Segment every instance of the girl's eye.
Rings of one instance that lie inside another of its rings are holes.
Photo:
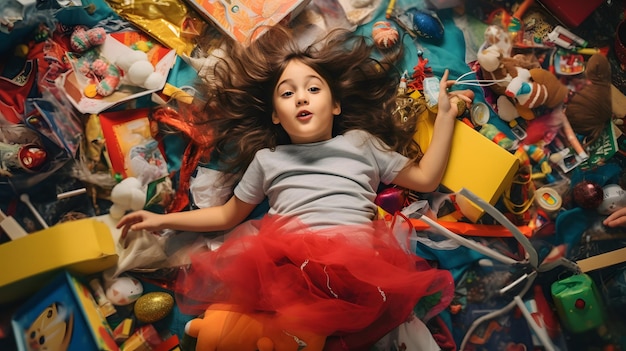
[[[309,90],[311,92],[319,92],[320,90],[320,88],[318,87],[310,87]]]
[[[289,97],[293,95],[293,92],[291,91],[287,91],[283,92],[280,96],[283,97]]]

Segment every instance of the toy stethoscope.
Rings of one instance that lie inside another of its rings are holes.
[[[474,320],[468,329],[458,350],[464,350],[472,334],[477,327],[484,322],[507,313],[517,306],[520,310],[530,326],[547,351],[554,351],[558,350],[551,340],[546,331],[539,326],[524,303],[522,298],[533,285],[538,273],[549,271],[557,267],[563,267],[570,270],[576,275],[582,272],[576,263],[563,257],[547,263],[540,263],[537,252],[528,239],[512,222],[493,206],[463,187],[457,194],[463,196],[484,210],[508,230],[524,249],[525,253],[525,258],[519,261],[496,251],[475,241],[467,239],[451,231],[427,216],[414,207],[408,206],[403,212],[403,216],[420,220],[426,223],[436,232],[456,242],[461,245],[476,251],[484,255],[507,265],[515,265],[527,268],[526,272],[508,285],[500,289],[498,293],[502,295],[521,286],[511,302],[499,309],[486,314]]]

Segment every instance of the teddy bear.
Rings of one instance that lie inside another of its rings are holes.
[[[185,326],[185,334],[197,339],[195,351],[301,351],[322,351],[327,337],[309,332],[292,332],[284,330],[274,329],[263,323],[261,317],[237,311],[235,306],[227,304],[214,304],[209,306],[201,317],[190,320]]]
[[[609,61],[603,54],[594,54],[588,60],[586,64],[585,75],[585,79],[581,88],[572,93],[572,95],[567,101],[565,113],[570,123],[573,130],[586,138],[585,144],[590,144],[601,136],[607,126],[611,121],[614,114],[619,114],[620,109],[625,108],[618,104],[614,107],[613,100],[614,96],[616,100],[624,102],[624,97],[611,83],[611,69]]]
[[[113,187],[110,197],[112,204],[109,211],[110,216],[115,219],[120,219],[129,209],[134,211],[143,209],[146,202],[146,193],[140,180],[135,177],[127,177]]]

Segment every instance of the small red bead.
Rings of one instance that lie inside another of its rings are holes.
[[[574,305],[577,309],[581,309],[585,308],[585,302],[584,300],[579,298],[579,299],[576,300]]]

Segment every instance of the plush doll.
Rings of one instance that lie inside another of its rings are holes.
[[[233,305],[219,304],[213,304],[207,309],[201,318],[193,319],[186,324],[185,329],[186,334],[197,339],[195,351],[317,351],[321,351],[324,346],[326,337],[309,333],[294,333],[284,330],[273,329],[262,323],[260,319],[253,315],[237,312]]]
[[[142,184],[138,178],[132,177],[128,177],[113,187],[110,197],[113,204],[110,208],[109,213],[112,218],[117,219],[121,218],[128,210],[139,210],[143,208],[146,202],[146,193],[143,188]]]
[[[512,54],[513,47],[510,35],[507,31],[496,25],[489,25],[484,34],[485,42],[477,54],[477,61],[480,67],[482,78],[492,83],[489,88],[498,96],[504,95],[505,89],[515,72],[510,72],[512,67],[518,67],[527,69],[540,68],[540,64],[535,57],[522,54]]]
[[[161,83],[163,76],[156,72],[155,71],[154,67],[150,62],[146,53],[140,50],[132,50],[119,56],[115,61],[116,65],[124,71],[124,78],[127,78],[130,84],[144,88],[149,90],[158,89]]]
[[[585,144],[589,144],[596,140],[603,132],[607,125],[612,121],[614,107],[613,109],[612,95],[620,96],[620,94],[612,89],[610,64],[607,58],[601,54],[595,54],[590,57],[586,64],[585,77],[586,75],[586,84],[574,93],[567,103],[565,112],[573,130],[578,134],[586,137]],[[615,110],[623,109],[624,107],[617,106]]]
[[[536,117],[532,109],[540,107],[553,108],[562,105],[569,93],[569,89],[550,71],[540,68],[536,68],[529,70],[520,67],[510,68],[511,72],[515,71],[514,76],[506,87],[505,94],[516,108],[512,109],[507,104],[507,100],[500,97],[498,99],[498,111],[500,118],[506,121],[510,121],[520,116],[525,119],[529,120]]]

